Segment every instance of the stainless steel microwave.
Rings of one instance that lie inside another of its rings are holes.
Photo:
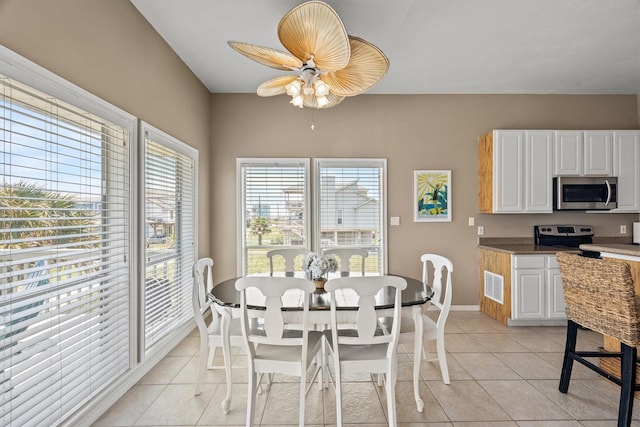
[[[586,177],[568,176],[566,177],[557,177],[553,179],[553,198],[554,210],[608,210],[617,208],[617,177]]]

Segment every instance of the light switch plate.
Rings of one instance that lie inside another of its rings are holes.
[[[475,218],[473,217],[469,217],[468,220],[468,226],[474,226],[475,224]]]
[[[394,217],[391,217],[390,220],[390,224],[393,226],[399,226],[400,224],[400,217],[396,217],[398,216]]]

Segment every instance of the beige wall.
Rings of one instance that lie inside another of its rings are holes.
[[[235,159],[240,156],[331,157],[384,157],[388,159],[389,176],[388,215],[401,217],[401,226],[389,228],[389,272],[419,276],[418,256],[430,250],[451,257],[456,265],[454,304],[477,304],[477,267],[475,227],[467,227],[467,218],[474,215],[477,224],[484,225],[487,236],[530,236],[533,223],[577,222],[593,224],[598,235],[615,235],[619,224],[638,220],[638,215],[610,215],[562,214],[531,216],[500,216],[478,215],[476,205],[477,136],[494,128],[636,128],[640,126],[640,96],[399,96],[363,95],[346,101],[333,109],[316,111],[291,107],[283,96],[264,100],[252,94],[234,95],[210,94],[127,0],[0,0],[0,43],[66,79],[193,146],[200,151],[199,250],[201,256],[212,254],[216,262],[217,280],[236,275]],[[412,171],[416,169],[452,169],[453,223],[412,223]],[[309,129],[313,119],[316,125],[314,132]]]
[[[206,164],[209,157],[209,92],[141,15],[128,0],[0,0],[0,43],[12,50],[86,90],[198,149],[201,162],[199,181],[200,188],[199,217],[205,219],[208,215],[210,173]],[[200,227],[199,253],[209,254],[209,221],[202,221]]]
[[[286,97],[260,98],[252,94],[235,95],[213,94],[211,118],[212,154],[212,201],[213,252],[218,279],[236,275],[236,228],[235,157],[380,157],[388,159],[388,216],[401,216],[401,226],[388,228],[389,256],[389,272],[420,277],[419,255],[426,252],[436,252],[451,258],[455,266],[453,303],[460,305],[478,304],[476,228],[468,226],[468,217],[475,217],[477,225],[484,225],[486,236],[532,236],[532,225],[540,223],[584,223],[594,225],[597,235],[617,235],[619,224],[628,224],[628,230],[638,214],[604,214],[562,213],[539,215],[479,215],[477,208],[477,138],[493,128],[600,129],[633,129],[637,127],[637,96],[631,96],[442,95],[404,96],[380,95],[363,95],[346,100],[336,107],[326,110],[299,109],[291,106]],[[412,213],[413,169],[452,169],[452,223],[414,223]],[[315,131],[310,129],[311,120],[315,120]]]

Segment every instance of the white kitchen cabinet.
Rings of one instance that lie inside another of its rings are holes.
[[[547,312],[547,317],[551,319],[566,319],[566,307],[562,285],[561,276],[556,256],[546,256],[546,271],[547,295],[546,304],[548,309]]]
[[[487,213],[552,213],[552,176],[553,132],[544,130],[495,130],[481,139],[480,156],[480,181],[479,204],[480,212]]]
[[[610,212],[640,212],[640,131],[636,130],[622,130],[613,132],[613,176],[618,177],[617,200],[618,208]]]
[[[545,269],[525,269],[514,271],[515,284],[512,317],[519,320],[528,319],[543,319],[545,316]]]
[[[562,283],[556,260],[554,255],[512,255],[512,307],[510,324],[527,324],[532,322],[542,324],[554,322],[562,322],[566,319],[564,297],[562,289]]]
[[[548,291],[546,305],[548,309],[547,314],[548,318],[566,319],[566,307],[562,285],[560,271],[557,267],[556,269],[548,269],[546,278]]]
[[[589,131],[584,131],[584,168],[583,175],[606,176],[613,176],[613,164],[612,160],[613,150],[613,132],[606,130],[593,130]]]
[[[544,130],[533,130],[525,132],[525,174],[524,183],[525,187],[524,196],[524,213],[552,213],[553,203],[552,183],[553,177],[552,165],[553,163],[553,132]]]
[[[583,174],[583,153],[584,145],[583,132],[574,130],[558,130],[554,132],[554,152],[555,156],[554,165],[554,176],[579,176]]]
[[[494,187],[493,191],[494,197],[494,212],[511,213],[521,213],[524,209],[523,199],[524,189],[523,181],[524,177],[524,132],[517,130],[494,131],[494,166],[493,170],[494,174]]]
[[[640,131],[636,130],[493,130],[480,139],[479,162],[479,213],[553,213],[553,192],[552,181],[554,176],[618,176],[618,208],[610,212],[640,212]]]
[[[613,132],[608,130],[583,131],[579,130],[557,130],[554,135],[555,147],[554,176],[613,176]]]

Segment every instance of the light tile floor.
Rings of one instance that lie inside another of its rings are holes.
[[[568,394],[561,394],[558,389],[565,335],[565,327],[505,327],[482,313],[452,311],[447,324],[446,344],[451,381],[450,385],[443,384],[437,363],[422,363],[420,391],[425,403],[424,413],[417,413],[413,399],[411,349],[400,347],[399,376],[396,389],[399,426],[410,427],[416,426],[567,427],[607,427],[616,425],[619,388],[576,362]],[[224,416],[220,408],[225,392],[223,371],[209,370],[200,396],[193,396],[195,369],[198,356],[198,336],[195,330],[93,425],[97,426],[244,426],[246,402],[246,358],[239,349],[234,352],[233,397],[230,414]],[[343,406],[345,424],[356,426],[385,426],[387,405],[384,391],[368,375],[345,379]],[[258,396],[256,408],[256,425],[265,426],[297,425],[298,409],[298,385],[294,377],[277,376],[273,384]],[[310,426],[335,426],[335,398],[332,388],[323,391],[313,386],[306,399],[306,424]],[[595,349],[602,344],[601,336],[581,329],[578,338],[579,349]],[[640,403],[636,400],[633,426],[640,426]]]

